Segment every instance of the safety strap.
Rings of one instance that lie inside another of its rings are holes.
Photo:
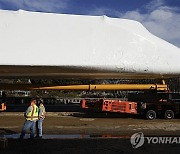
[[[34,108],[34,106],[32,106],[33,108],[31,116],[31,120],[33,120]]]

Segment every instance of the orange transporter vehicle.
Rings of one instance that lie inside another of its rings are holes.
[[[122,113],[143,115],[146,119],[151,120],[156,119],[158,116],[163,117],[166,119],[172,119],[177,115],[179,115],[180,111],[180,93],[172,93],[168,91],[168,87],[164,84],[160,85],[146,84],[129,84],[127,85],[124,84],[120,85],[119,90],[134,90],[138,92],[134,93],[129,93],[128,95],[128,99],[129,100],[125,101],[114,99],[97,99],[99,100],[83,99],[81,102],[81,107],[86,110],[90,109],[95,111],[110,112]],[[97,91],[98,87],[96,87]]]
[[[159,115],[159,117],[163,117],[166,119],[173,119],[176,115],[180,115],[180,93],[156,92],[158,93],[152,92],[153,93],[147,92],[149,93],[140,93],[130,94],[128,98],[130,100],[128,101],[114,100],[102,99],[96,100],[84,99],[81,101],[81,105],[82,109],[86,110],[90,109],[90,110],[106,112],[126,113],[129,114],[137,114],[141,115],[147,119],[150,120],[156,119]]]
[[[173,119],[176,115],[180,113],[180,94],[178,93],[170,93],[167,85],[166,85],[164,80],[163,79],[162,84],[107,84],[85,85],[73,85],[59,86],[41,87],[35,88],[33,89],[44,90],[79,90],[100,91],[108,91],[121,90],[141,92],[139,93],[130,93],[127,101],[125,101],[114,99],[101,99],[95,100],[85,99],[81,101],[81,107],[86,110],[90,109],[95,111],[108,112],[126,113],[129,114],[140,114],[144,115],[147,119],[151,120],[155,119],[158,115],[162,116],[167,119]]]

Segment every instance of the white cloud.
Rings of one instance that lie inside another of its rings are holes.
[[[153,0],[142,9],[146,9],[147,13],[140,13],[143,11],[136,9],[138,10],[128,11],[124,13],[120,11],[110,9],[106,8],[95,8],[92,10],[88,12],[88,14],[95,15],[110,15],[118,17],[130,19],[138,21],[142,23],[150,32],[159,37],[179,47],[180,47],[180,14],[179,12],[180,8],[178,7],[168,7],[165,2],[165,0]]]
[[[144,14],[140,13],[139,10],[126,12],[120,17],[124,18],[136,20],[140,22],[151,32],[157,36],[170,42],[179,47],[180,47],[180,15],[177,11],[176,12],[177,8],[175,8],[164,6],[160,6],[153,10],[149,12],[150,13]]]
[[[129,11],[121,15],[120,17],[130,19],[136,20],[140,22],[142,22],[146,17],[146,16],[144,13],[142,16],[141,12],[140,14],[138,10],[133,10],[135,11]]]
[[[147,4],[145,8],[149,10],[153,10],[165,4],[165,1],[163,0],[153,0]]]
[[[24,9],[25,10],[36,11],[53,12],[61,12],[61,10],[66,9],[68,6],[68,0],[9,0],[3,1],[5,0],[0,0],[1,4],[0,2],[0,8],[2,8],[3,3],[5,3],[14,8]]]
[[[115,16],[120,16],[123,14],[118,11],[107,8],[99,8],[95,7],[95,8],[92,9],[94,10],[87,10],[86,13],[92,15],[98,16],[103,15],[113,14]]]

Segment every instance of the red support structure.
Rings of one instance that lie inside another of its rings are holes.
[[[137,102],[133,102],[125,101],[114,100],[102,99],[94,101],[92,100],[87,100],[83,99],[81,103],[81,107],[84,109],[92,109],[100,111],[109,112],[117,112],[122,113],[137,114]]]

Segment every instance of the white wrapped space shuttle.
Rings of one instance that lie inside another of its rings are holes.
[[[163,78],[175,76],[180,74],[180,49],[177,47],[151,34],[143,25],[136,21],[124,19],[112,18],[105,16],[68,15],[64,14],[43,13],[35,12],[30,12],[21,10],[17,11],[10,11],[0,10],[0,77],[9,78],[23,77],[32,78],[30,77],[51,78]]]

